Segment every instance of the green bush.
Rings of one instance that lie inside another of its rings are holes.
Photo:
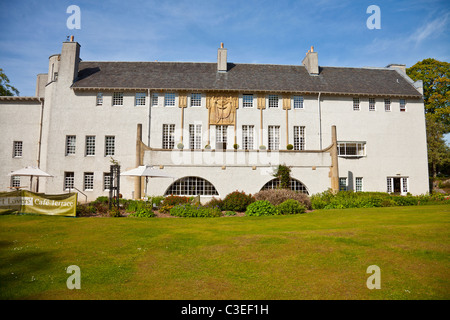
[[[160,211],[164,213],[169,213],[172,208],[177,205],[190,203],[192,199],[190,197],[182,196],[171,195],[166,197],[165,197],[163,201],[161,202]]]
[[[223,210],[223,201],[222,199],[218,199],[213,197],[211,200],[204,205],[205,207],[214,208],[216,207],[220,209],[221,210]]]
[[[195,206],[191,204],[179,204],[170,209],[170,215],[174,216],[183,217],[220,217],[221,213],[220,209],[216,208],[212,208],[200,206]]]
[[[234,191],[226,196],[223,201],[222,207],[221,209],[226,211],[230,211],[245,212],[248,205],[252,203],[256,200],[251,194],[247,194],[244,192]]]
[[[110,211],[109,209],[109,216],[112,217],[121,217],[121,213],[119,209],[117,207],[113,207]]]
[[[304,205],[302,205],[299,201],[292,199],[288,199],[282,203],[277,206],[278,213],[283,215],[292,214],[298,214],[305,213],[306,209]]]
[[[146,208],[138,208],[135,212],[130,214],[129,217],[133,217],[146,218],[155,217],[155,216],[154,212],[150,209]]]
[[[246,212],[245,212],[247,216],[254,216],[273,215],[277,215],[278,211],[276,207],[268,201],[266,200],[260,200],[252,203],[247,206]]]

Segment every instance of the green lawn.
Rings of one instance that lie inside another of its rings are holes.
[[[14,215],[0,216],[0,299],[234,299],[450,299],[450,239],[449,235],[450,205],[423,206],[332,210],[319,210],[301,215],[261,217],[188,218],[72,218],[50,216]],[[75,264],[81,268],[81,289],[67,290],[66,281],[69,276],[65,268]],[[366,268],[371,265],[378,265],[381,271],[381,289],[368,290]]]

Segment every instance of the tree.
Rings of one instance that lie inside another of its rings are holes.
[[[286,189],[290,188],[290,182],[291,178],[290,175],[291,169],[285,165],[278,165],[273,174],[273,176],[279,179],[280,181],[280,187]]]
[[[422,80],[423,82],[424,100],[426,114],[436,115],[432,119],[440,122],[444,125],[443,129],[445,134],[446,133],[450,132],[450,63],[446,62],[442,62],[431,58],[428,58],[416,63],[415,65],[407,69],[407,74],[413,81]]]
[[[428,160],[430,172],[434,178],[440,170],[448,166],[450,157],[450,149],[447,145],[444,139],[444,135],[450,131],[450,63],[428,58],[416,63],[415,65],[407,69],[407,75],[415,81],[422,79],[423,83],[424,101],[426,117]]]
[[[0,68],[0,96],[14,96],[14,94],[19,95],[19,91],[8,83],[10,82],[8,78],[4,73],[2,68]]]

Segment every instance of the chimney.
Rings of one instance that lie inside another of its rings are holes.
[[[227,72],[227,49],[225,49],[222,41],[221,46],[218,50],[217,67],[218,72]]]
[[[60,59],[58,81],[66,82],[66,85],[70,87],[76,79],[78,74],[78,67],[80,60],[79,56],[80,54],[80,46],[78,42],[75,42],[73,36],[72,36],[69,41],[63,42],[63,45],[61,54]]]
[[[385,67],[388,68],[394,69],[403,73],[404,74],[406,74],[406,65],[402,64],[389,64],[389,65]]]
[[[302,63],[306,68],[310,75],[318,75],[319,73],[318,59],[318,55],[316,51],[315,53],[314,50],[313,46],[311,46],[311,49],[307,52],[305,57],[302,62]]]

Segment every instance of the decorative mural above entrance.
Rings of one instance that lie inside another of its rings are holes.
[[[236,110],[238,107],[238,95],[212,95],[207,97],[207,108],[209,111],[209,125],[235,125],[236,119]]]

